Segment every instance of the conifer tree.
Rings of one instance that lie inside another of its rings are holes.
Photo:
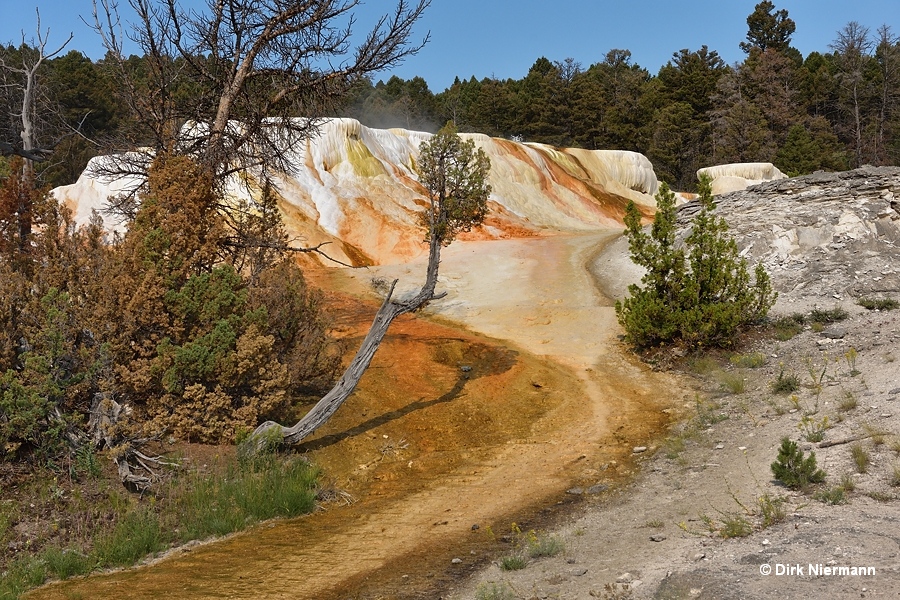
[[[703,346],[730,346],[739,329],[765,316],[775,300],[768,275],[760,264],[755,269],[755,280],[751,285],[746,260],[740,257],[735,241],[728,234],[725,220],[713,214],[714,206],[709,178],[700,178],[699,193],[700,209],[682,246],[676,243],[675,196],[664,183],[656,197],[658,209],[649,233],[642,229],[641,216],[635,205],[630,202],[625,217],[626,229],[632,261],[646,269],[642,284],[629,286],[629,297],[616,303],[617,317],[625,329],[627,340],[640,349],[668,343],[681,343],[691,348]]]
[[[788,11],[784,9],[773,12],[775,8],[774,3],[769,0],[764,0],[755,6],[755,10],[747,18],[747,23],[749,30],[747,34],[747,42],[740,43],[741,49],[746,53],[750,54],[752,50],[757,49],[763,51],[770,49],[781,52],[790,47],[791,37],[796,29],[796,24],[788,15]]]

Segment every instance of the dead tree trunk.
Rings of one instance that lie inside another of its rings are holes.
[[[328,421],[353,392],[364,374],[394,319],[402,314],[415,311],[425,306],[429,301],[443,297],[445,293],[434,295],[440,260],[441,241],[435,236],[431,237],[429,249],[429,258],[425,283],[416,295],[406,301],[393,301],[392,296],[397,280],[393,281],[385,299],[376,314],[368,332],[355,356],[335,386],[299,421],[290,428],[271,421],[265,422],[258,426],[242,446],[242,451],[253,454],[262,450],[272,438],[281,438],[283,443],[291,445],[299,443]]]

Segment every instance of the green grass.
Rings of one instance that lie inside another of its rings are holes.
[[[517,596],[506,582],[482,582],[477,586],[475,597],[476,600],[514,600]]]
[[[835,505],[839,505],[846,504],[848,501],[844,487],[840,486],[835,486],[835,487],[819,491],[814,494],[814,498],[826,504]]]
[[[145,556],[160,551],[166,547],[165,540],[158,516],[144,508],[139,508],[128,513],[111,532],[99,539],[95,546],[95,553],[101,566],[107,567],[124,566],[132,565]]]
[[[861,443],[858,442],[851,445],[850,449],[851,451],[851,457],[859,473],[866,473],[871,461],[868,451],[863,447]]]
[[[738,372],[721,372],[718,377],[721,387],[732,394],[743,394],[746,390],[746,379]]]
[[[758,352],[754,353],[732,355],[729,360],[734,367],[745,368],[758,368],[765,365],[767,360],[765,354]]]
[[[188,482],[179,502],[179,513],[183,515],[179,528],[184,537],[183,541],[227,534],[244,528],[247,524],[278,517],[293,517],[310,512],[315,507],[315,496],[314,487],[318,471],[299,458],[282,459],[276,455],[267,455],[249,464],[230,466],[224,477],[195,476]]]
[[[526,558],[517,554],[512,555],[508,555],[501,558],[499,565],[502,570],[507,571],[520,570],[526,567],[528,562]]]
[[[892,487],[900,487],[900,465],[896,464],[892,466],[892,470],[889,481]]]
[[[70,549],[49,548],[43,552],[43,559],[50,574],[59,579],[66,579],[73,576],[84,575],[93,570],[95,563],[93,559],[89,556],[80,552]]]
[[[557,555],[564,550],[564,542],[556,536],[543,534],[530,534],[527,538],[526,550],[529,557],[533,558],[550,557]]]
[[[0,600],[15,599],[27,590],[42,584],[49,578],[65,578],[90,573],[93,569],[134,565],[147,556],[188,541],[233,533],[257,522],[277,517],[293,517],[310,512],[315,506],[315,486],[319,471],[300,457],[265,456],[243,464],[230,464],[220,475],[200,474],[176,476],[160,490],[159,498],[143,499],[139,503],[132,498],[111,493],[109,501],[120,516],[112,527],[98,532],[88,550],[51,547],[38,554],[21,557],[8,564],[0,582]]]
[[[838,399],[838,409],[843,412],[847,412],[858,407],[858,400],[852,391],[844,391],[843,395]]]

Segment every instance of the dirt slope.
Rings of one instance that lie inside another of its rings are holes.
[[[540,510],[567,498],[565,491],[573,486],[616,485],[632,473],[631,448],[651,438],[670,418],[661,410],[671,397],[672,377],[651,373],[646,367],[607,348],[615,339],[614,318],[585,271],[585,263],[607,235],[459,244],[451,249],[441,267],[449,297],[434,309],[438,316],[403,318],[396,323],[359,390],[321,434],[305,445],[312,458],[324,467],[329,484],[356,499],[350,506],[329,505],[324,512],[291,522],[264,525],[247,534],[191,550],[145,568],[47,587],[30,595],[35,598],[97,597],[146,598],[164,595],[181,598],[330,598],[431,597],[494,554],[495,541],[487,532],[507,530],[511,521],[531,521]],[[366,290],[366,275],[333,271],[319,274],[318,282],[341,293],[344,335],[356,342],[374,309],[372,302],[355,301],[345,294]],[[464,317],[478,333],[467,333],[450,322]],[[407,267],[414,282],[418,266]],[[505,334],[507,342],[489,336]]]

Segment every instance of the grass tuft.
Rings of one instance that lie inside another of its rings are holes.
[[[863,447],[861,443],[857,442],[850,446],[852,459],[859,473],[866,473],[870,464],[871,460],[870,456],[867,450]]]
[[[759,352],[743,354],[736,354],[730,357],[731,364],[740,368],[758,368],[765,365],[767,360],[766,355]]]
[[[505,571],[511,571],[524,569],[528,563],[527,559],[523,556],[516,554],[504,556],[500,560],[500,568]]]
[[[564,550],[564,542],[556,536],[532,532],[527,537],[526,550],[529,557],[534,558],[555,556]]]
[[[516,596],[508,584],[504,582],[482,582],[477,586],[475,597],[476,600],[514,600]]]

